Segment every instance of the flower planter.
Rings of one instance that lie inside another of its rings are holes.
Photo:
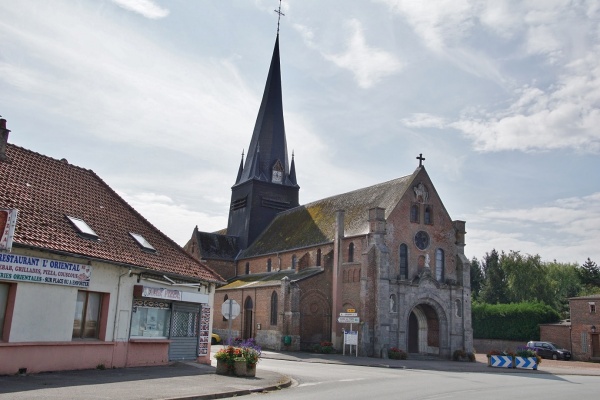
[[[530,369],[537,370],[538,365],[536,357],[524,357],[516,356],[514,360],[514,368],[525,369]]]
[[[513,368],[513,357],[511,356],[497,355],[492,355],[488,357],[488,366],[492,367],[505,368]]]
[[[237,376],[246,376],[247,374],[247,364],[245,359],[240,359],[242,360],[235,360],[234,363],[234,374]]]
[[[247,363],[246,370],[246,376],[251,377],[255,377],[256,375],[256,364],[252,364],[248,365]]]
[[[217,360],[217,364],[216,373],[222,375],[227,375],[230,373],[227,362],[224,360]]]

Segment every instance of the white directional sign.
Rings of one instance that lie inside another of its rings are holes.
[[[229,299],[231,300],[227,300],[222,304],[222,308],[221,310],[224,317],[229,320],[235,319],[240,313],[240,305],[234,300]]]
[[[341,316],[339,317],[338,318],[338,323],[349,323],[351,324],[360,322],[360,318],[358,317],[347,317]]]
[[[354,317],[358,316],[358,314],[354,312],[352,313],[348,312],[344,313],[343,312],[338,315],[341,317]]]

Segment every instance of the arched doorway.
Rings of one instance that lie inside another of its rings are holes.
[[[253,337],[253,301],[249,295],[244,302],[244,320],[243,339],[248,339]]]
[[[440,355],[440,323],[438,315],[436,311],[432,306],[425,304],[419,304],[413,308],[408,319],[408,353],[433,354]]]
[[[305,350],[312,350],[315,344],[318,344],[323,341],[329,341],[331,338],[331,315],[330,306],[326,299],[320,293],[314,292],[308,294],[301,299],[300,310],[300,334],[301,348]]]

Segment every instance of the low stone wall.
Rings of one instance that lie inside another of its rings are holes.
[[[515,351],[518,347],[525,346],[527,342],[521,341],[498,340],[494,339],[473,339],[475,353],[481,353],[486,354],[492,350],[507,351]]]

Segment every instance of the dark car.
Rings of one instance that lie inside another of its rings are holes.
[[[571,360],[571,352],[551,342],[545,342],[531,341],[527,343],[527,347],[535,349],[538,355],[543,358],[550,358],[556,360],[560,359],[567,360]]]

